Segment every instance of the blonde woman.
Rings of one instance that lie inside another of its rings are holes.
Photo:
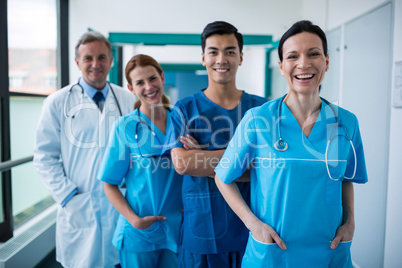
[[[138,100],[135,104],[135,111],[128,115],[119,119],[112,129],[109,142],[98,179],[105,182],[105,192],[111,203],[121,213],[115,232],[113,243],[119,250],[120,263],[123,267],[177,267],[177,255],[182,216],[181,186],[182,182],[182,177],[176,173],[169,156],[160,156],[164,142],[166,131],[170,124],[170,112],[168,98],[163,94],[164,74],[159,64],[152,57],[140,54],[133,57],[128,63],[125,70],[129,90],[136,95]],[[118,187],[122,183],[125,178],[126,192],[124,197]]]

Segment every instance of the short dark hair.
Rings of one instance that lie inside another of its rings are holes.
[[[79,56],[79,54],[78,49],[79,51],[79,46],[84,44],[96,41],[99,41],[104,42],[109,50],[110,56],[112,56],[112,46],[109,40],[106,39],[101,33],[97,32],[87,32],[83,34],[78,41],[75,47],[75,56],[78,60]]]
[[[240,52],[242,52],[243,46],[243,38],[242,34],[238,32],[237,28],[235,27],[231,24],[224,21],[214,21],[216,22],[209,23],[204,29],[201,35],[201,40],[202,52],[204,53],[205,49],[206,39],[210,36],[216,34],[220,35],[227,34],[234,34],[237,40]]]
[[[302,20],[293,24],[282,36],[279,43],[278,50],[278,55],[281,62],[282,62],[283,58],[283,45],[288,38],[295,35],[303,32],[307,32],[318,35],[322,42],[325,57],[326,55],[327,57],[328,50],[327,45],[327,41],[326,36],[323,30],[318,26],[313,24],[311,21],[307,20]]]

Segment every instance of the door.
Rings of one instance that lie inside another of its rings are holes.
[[[355,205],[356,227],[354,241],[352,247],[352,258],[359,267],[383,267],[386,208],[387,180],[390,102],[391,82],[391,67],[392,60],[391,56],[392,4],[388,3],[346,24],[344,35],[344,65],[342,95],[343,107],[351,111],[358,117],[364,146],[369,182],[365,185],[355,185]]]

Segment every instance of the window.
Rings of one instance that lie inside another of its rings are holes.
[[[57,90],[57,69],[56,65],[57,51],[57,19],[56,0],[8,0],[8,36],[10,92],[27,93],[33,95],[47,95]],[[11,96],[10,101],[10,115],[11,159],[15,160],[32,155],[34,146],[36,128],[40,115],[43,98],[20,96]],[[32,211],[38,212],[37,206],[41,207],[43,200],[49,200],[49,194],[34,168],[32,163],[27,163],[12,169],[11,178],[13,215],[14,219],[14,229],[32,217]]]
[[[4,206],[3,201],[3,200],[4,199],[0,198],[0,223],[4,222],[4,215],[3,204]],[[0,193],[4,192],[3,191],[2,188],[2,184],[0,184]]]
[[[33,154],[36,127],[38,122],[43,101],[45,97],[68,83],[68,0],[9,0],[0,2],[0,69],[5,71],[0,72],[0,145],[1,163],[3,167],[5,161],[29,161]],[[6,241],[13,235],[13,229],[27,221],[54,203],[48,192],[34,168],[31,161],[14,167],[10,170],[0,171],[1,178],[0,183],[0,242]],[[60,76],[62,67],[65,72]]]
[[[8,0],[8,34],[10,91],[14,92],[47,95],[57,90],[57,66],[56,62],[57,54],[57,25],[56,0]]]
[[[28,76],[28,72],[24,71],[9,71],[9,76],[10,82],[9,80],[10,90],[13,91],[18,91],[23,87],[25,78]]]

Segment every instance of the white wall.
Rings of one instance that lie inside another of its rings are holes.
[[[327,30],[332,29],[338,26],[343,23],[347,22],[377,7],[381,4],[387,2],[391,2],[387,0],[327,0]]]
[[[200,33],[206,24],[215,20],[225,20],[237,26],[240,32],[248,34],[274,34],[278,38],[289,26],[290,22],[300,19],[301,1],[287,0],[278,1],[274,0],[210,0],[198,1],[178,0],[162,1],[164,0],[145,1],[135,0],[131,1],[117,0],[112,2],[103,0],[96,1],[92,0],[81,1],[77,0],[70,0],[70,18],[79,18],[79,20],[70,20],[70,38],[76,40],[81,33],[85,31],[88,26],[104,33],[111,31],[116,32],[142,32],[165,33],[173,32],[178,33]]]
[[[344,23],[348,22],[365,13],[372,10],[382,4],[391,1],[389,0],[318,0],[302,0],[303,4],[302,5],[301,15],[303,19],[308,19],[317,24],[327,31],[335,28],[339,26]]]
[[[253,47],[245,47],[243,51],[243,61],[242,66],[239,67],[237,75],[237,86],[239,89],[247,91],[248,93],[255,94],[260,96],[264,96],[265,92],[265,85],[264,81],[265,75],[265,49],[260,47],[259,48]]]
[[[311,21],[315,24],[319,25],[322,29],[328,29],[327,25],[328,15],[328,10],[327,8],[328,4],[328,0],[324,1],[320,0],[303,0],[302,16],[303,18]]]
[[[280,38],[281,34],[297,20],[301,19],[300,14],[302,1],[284,0],[280,1],[272,0],[251,0],[247,1],[239,0],[210,0],[198,1],[176,0],[167,1],[163,0],[146,1],[136,0],[132,1],[116,0],[112,2],[104,0],[88,0],[84,1],[72,0],[70,6],[70,81],[75,81],[80,74],[73,59],[75,42],[89,27],[106,35],[110,32],[139,32],[162,33],[191,33],[200,34],[207,23],[217,20],[225,20],[236,26],[242,34],[254,34],[273,35],[274,40]],[[237,82],[238,87],[252,93],[263,95],[264,91],[264,71],[258,71],[265,69],[261,50],[256,50],[245,50],[245,60],[243,65],[239,70]],[[201,49],[195,49],[191,57],[186,51],[186,58],[197,58],[201,63]],[[247,74],[252,73],[252,78]]]
[[[393,108],[392,106],[391,111],[390,125],[391,123],[390,138],[389,163],[388,170],[388,192],[386,226],[385,244],[384,267],[402,267],[402,233],[401,229],[402,225],[402,174],[401,170],[402,148],[402,140],[401,136],[402,130],[402,108]],[[402,0],[394,0],[394,27],[393,62],[402,61]],[[392,85],[392,90],[395,85],[395,78],[393,78]],[[395,73],[393,68],[392,73],[393,75]]]

